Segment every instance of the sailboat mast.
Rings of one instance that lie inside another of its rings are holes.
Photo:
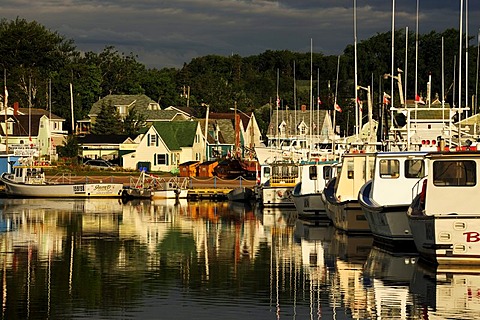
[[[391,42],[391,108],[393,109],[394,105],[394,48],[395,28],[395,0],[392,0],[392,21]],[[392,127],[393,125],[393,110],[392,111]]]
[[[357,19],[356,0],[354,0],[354,70],[355,74],[354,78],[355,94],[355,112],[356,124],[355,129],[356,141],[360,140],[359,139],[359,128],[361,124],[361,119],[359,119],[358,100],[358,94],[357,90],[358,82],[358,78],[357,57]],[[336,99],[336,95],[335,94],[335,99]],[[337,76],[337,80],[338,82],[338,78]],[[336,100],[335,101],[336,104]]]
[[[296,88],[296,65],[294,60],[293,70],[293,74],[294,90],[293,94],[294,98],[294,126],[295,134],[293,135],[297,136],[297,107]]]
[[[310,143],[309,141],[310,149],[310,154],[312,150],[313,132],[313,85],[313,41],[311,38],[311,42],[310,69]]]
[[[6,79],[6,70],[4,67],[4,106],[5,126],[5,138],[6,152],[7,156],[9,154],[8,139],[8,122],[7,113],[8,97],[8,93]]]
[[[480,54],[480,27],[477,34],[477,53],[476,72],[476,76],[475,95],[475,110],[474,108],[475,115],[478,111],[478,90],[479,74]]]
[[[404,81],[404,90],[405,104],[405,108],[407,105],[406,101],[407,99],[407,86],[408,62],[408,44],[409,32],[408,27],[407,25],[405,32],[405,68],[404,72],[405,76]]]
[[[419,39],[418,41],[419,33],[419,0],[417,0],[416,13],[416,30],[415,49],[415,100],[418,94],[418,47]]]
[[[468,59],[469,42],[468,25],[468,0],[465,0],[465,35],[466,33],[465,40],[465,106],[468,107],[469,98],[468,89],[468,64],[469,66]],[[468,110],[467,108],[465,119],[468,118]]]

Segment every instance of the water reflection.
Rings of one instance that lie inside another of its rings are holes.
[[[0,240],[2,267],[2,318],[130,318],[261,319],[416,319],[424,317],[474,318],[479,312],[480,279],[476,270],[430,270],[418,262],[416,255],[395,254],[373,247],[371,236],[353,236],[340,232],[322,220],[305,221],[299,219],[295,210],[263,209],[255,205],[227,202],[194,202],[166,200],[139,200],[122,203],[117,200],[98,199],[82,200],[0,199]]]

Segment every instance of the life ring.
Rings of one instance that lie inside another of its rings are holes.
[[[283,193],[280,189],[278,192],[277,190],[277,196],[281,198],[283,197]]]

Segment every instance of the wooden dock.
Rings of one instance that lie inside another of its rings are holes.
[[[192,189],[189,189],[188,192],[187,198],[190,200],[201,200],[205,199],[216,200],[223,200],[227,199],[227,196],[230,191],[234,189],[231,188],[196,188]]]

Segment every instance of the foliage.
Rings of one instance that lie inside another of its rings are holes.
[[[122,128],[123,133],[130,136],[134,136],[138,134],[142,128],[144,128],[146,124],[145,121],[145,117],[137,112],[135,107],[129,110],[128,110],[127,114],[123,121],[123,130]]]
[[[64,145],[58,146],[57,147],[57,152],[60,157],[75,159],[76,160],[78,156],[79,152],[79,147],[77,137],[74,135],[68,135],[66,139],[63,144]]]
[[[92,134],[101,135],[108,135],[121,134],[122,130],[122,122],[118,113],[114,105],[108,104],[104,102],[101,106],[101,109],[92,128]]]
[[[322,109],[332,110],[335,95],[344,112],[337,114],[337,124],[351,133],[353,129],[355,88],[354,45],[347,46],[340,58],[339,82],[336,88],[337,66],[338,56],[326,56],[321,53],[278,51],[267,50],[261,54],[247,57],[210,55],[195,58],[181,68],[147,69],[133,53],[126,55],[108,44],[101,53],[90,52],[80,53],[75,47],[73,41],[47,29],[35,21],[31,22],[18,18],[12,21],[0,20],[0,55],[7,74],[10,104],[18,100],[21,107],[27,106],[30,100],[33,107],[48,108],[50,98],[52,112],[66,119],[71,119],[69,83],[73,88],[74,119],[86,119],[94,102],[109,94],[145,94],[159,103],[163,107],[188,105],[182,88],[190,87],[189,105],[204,114],[206,109],[199,107],[201,103],[209,103],[211,112],[226,112],[237,103],[238,108],[245,111],[254,111],[264,133],[268,124],[270,112],[260,106],[273,105],[278,95],[281,101],[281,108],[298,109],[303,105],[315,104],[317,95],[323,100]],[[447,101],[453,100],[454,60],[458,53],[459,34],[456,30],[450,29],[439,33],[434,31],[419,36],[418,77],[414,78],[415,62],[415,33],[408,33],[408,64],[405,66],[405,45],[395,47],[394,68],[408,69],[407,98],[412,99],[416,88],[418,93],[425,95],[427,83],[431,75],[432,94],[441,93],[441,42],[444,37],[445,49],[445,84]],[[390,93],[391,78],[384,79],[384,74],[391,73],[391,32],[377,34],[357,45],[358,85],[372,87],[375,117],[384,91]],[[136,121],[134,112],[126,118],[123,129],[114,110],[110,110],[98,117],[93,131],[108,133],[133,132],[142,121]],[[406,44],[406,32],[398,29],[395,33],[395,43]],[[477,47],[469,46],[469,65],[476,65]],[[469,68],[470,92],[474,92],[476,69]],[[359,98],[366,101],[366,93],[360,89]],[[393,103],[398,105],[398,93],[393,96]],[[51,95],[49,95],[48,85],[51,79]],[[310,97],[311,89],[314,97]]]

